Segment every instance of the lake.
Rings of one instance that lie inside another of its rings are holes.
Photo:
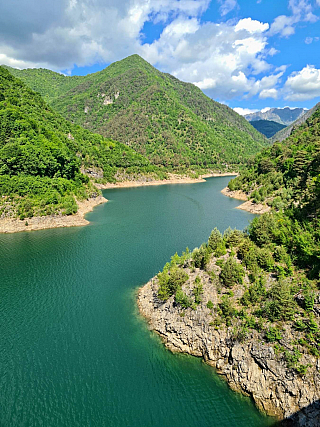
[[[205,183],[168,185],[107,190],[103,192],[109,202],[96,208],[87,217],[91,222],[89,226],[0,235],[0,313],[1,317],[0,374],[0,426],[45,426],[186,427],[243,427],[272,425],[272,419],[262,416],[249,399],[231,391],[224,380],[198,358],[169,353],[155,334],[149,331],[144,320],[138,315],[135,298],[137,289],[158,272],[176,251],[180,254],[187,246],[192,249],[207,240],[212,229],[216,226],[222,231],[228,227],[245,228],[253,215],[234,208],[242,202],[223,196],[220,192],[231,177],[209,178]]]

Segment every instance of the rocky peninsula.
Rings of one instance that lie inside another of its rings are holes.
[[[232,248],[220,257],[212,254],[205,268],[195,268],[194,257],[183,257],[165,266],[164,273],[160,273],[139,290],[137,300],[140,313],[148,321],[150,329],[159,334],[167,348],[174,352],[179,352],[201,357],[221,375],[225,378],[232,389],[252,398],[261,411],[291,426],[315,427],[320,425],[320,413],[316,403],[320,398],[320,361],[315,351],[313,355],[298,343],[303,344],[302,332],[293,327],[301,314],[298,309],[291,321],[278,320],[273,322],[260,318],[258,323],[254,324],[254,310],[242,309],[244,301],[250,292],[250,271],[243,266],[244,274],[243,279],[231,287],[221,284],[222,270],[231,258],[234,264],[242,265]],[[160,290],[164,280],[163,274],[167,274],[168,284],[178,270],[180,283],[177,293],[164,300]],[[314,296],[314,303],[310,319],[319,320],[320,308],[319,291]],[[276,285],[275,274],[266,273],[265,278],[266,293]],[[304,307],[304,298],[301,290],[293,298],[298,307]],[[300,365],[295,364],[299,358]]]
[[[221,190],[221,193],[228,197],[234,198],[245,202],[243,203],[236,208],[239,209],[244,210],[246,211],[255,214],[262,214],[271,211],[271,208],[267,205],[263,203],[253,203],[252,199],[249,198],[249,195],[244,192],[240,190],[236,190],[232,191],[227,187],[225,187],[225,188]]]
[[[5,217],[0,219],[0,233],[12,233],[24,231],[31,231],[54,228],[61,228],[66,227],[81,226],[89,224],[89,221],[85,219],[85,215],[89,212],[93,210],[94,207],[106,202],[108,200],[101,195],[98,195],[82,201],[77,201],[78,209],[77,213],[72,215],[54,215],[28,218],[23,220],[16,218]]]

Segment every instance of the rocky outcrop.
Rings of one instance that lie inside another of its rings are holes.
[[[223,194],[229,197],[244,201],[246,201],[239,206],[237,206],[237,209],[244,210],[251,213],[256,214],[261,214],[269,212],[271,209],[268,205],[260,203],[253,203],[253,201],[248,199],[250,196],[244,192],[240,190],[235,190],[233,191],[226,187],[221,190],[222,195]]]
[[[215,368],[219,374],[225,376],[231,388],[253,398],[254,402],[260,410],[279,419],[287,419],[290,425],[311,427],[320,426],[319,412],[315,410],[314,404],[320,397],[320,361],[308,354],[306,361],[311,365],[305,377],[298,375],[295,371],[288,369],[281,355],[277,354],[273,346],[265,342],[257,331],[252,330],[244,342],[240,342],[235,338],[234,325],[230,327],[222,326],[214,327],[214,311],[208,308],[206,303],[210,300],[215,306],[219,299],[219,295],[209,276],[197,268],[195,273],[189,272],[189,280],[184,290],[187,294],[195,275],[200,275],[205,287],[202,302],[196,309],[189,308],[184,310],[179,304],[175,303],[173,296],[165,302],[160,301],[157,296],[158,288],[158,279],[154,278],[138,291],[138,305],[141,313],[148,321],[151,329],[159,334],[167,348],[175,352],[181,352],[204,358],[207,363]],[[290,328],[286,328],[280,345],[289,350],[293,348]]]

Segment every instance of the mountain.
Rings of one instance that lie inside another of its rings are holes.
[[[303,124],[298,127],[294,128],[290,136],[281,142],[277,142],[260,153],[250,162],[250,166],[235,179],[230,181],[229,190],[240,190],[246,193],[254,203],[266,203],[282,216],[281,221],[273,224],[274,229],[272,233],[276,241],[282,241],[294,256],[298,264],[312,271],[319,280],[320,262],[320,231],[319,226],[320,204],[320,103],[313,108],[311,116],[307,118]],[[261,233],[266,233],[261,229]]]
[[[122,144],[103,137],[68,122],[46,104],[39,94],[31,90],[20,80],[11,75],[6,69],[0,66],[0,193],[1,197],[0,210],[0,218],[21,216],[20,218],[43,215],[50,215],[54,213],[71,214],[77,211],[76,199],[85,199],[98,190],[90,183],[88,176],[84,175],[81,170],[112,182],[116,173],[129,169],[131,173],[143,171],[152,171],[156,169],[147,159],[130,148]]]
[[[138,293],[138,305],[141,313],[147,318],[149,327],[157,332],[170,350],[200,356],[226,378],[232,389],[245,392],[251,396],[258,407],[268,414],[282,419],[288,418],[284,425],[300,426],[305,425],[314,426],[319,425],[320,374],[318,367],[320,355],[320,111],[320,104],[302,125],[294,129],[288,138],[265,149],[250,162],[248,167],[229,183],[229,190],[243,192],[256,203],[267,202],[272,208],[270,212],[255,217],[245,231],[227,229],[223,235],[217,229],[213,230],[207,242],[190,252],[188,248],[180,256],[176,253],[157,276],[153,277]]]
[[[316,104],[312,109],[306,111],[306,112],[290,125],[283,129],[279,131],[272,137],[271,141],[273,142],[278,141],[280,142],[290,136],[294,129],[298,128],[301,124],[305,123],[308,118],[312,116],[314,112],[315,112],[319,109],[320,105],[320,103]]]
[[[276,122],[286,126],[290,125],[292,123],[304,114],[307,111],[303,108],[292,108],[286,107],[284,108],[271,108],[266,111],[264,110],[249,114],[244,116],[249,122],[260,120],[267,120]]]
[[[11,73],[23,80],[33,89],[39,92],[52,107],[70,121],[105,136],[120,141],[145,156],[154,164],[176,168],[180,166],[190,167],[211,167],[217,169],[225,164],[234,165],[240,164],[267,145],[267,141],[247,121],[225,105],[220,104],[205,96],[201,90],[192,84],[182,82],[170,75],[159,71],[136,54],[112,64],[102,71],[85,76],[68,77],[51,71],[40,69],[19,70],[9,69]]]
[[[256,121],[252,121],[250,122],[253,127],[268,138],[270,138],[279,131],[286,127],[286,126],[276,122],[267,120],[258,120]]]

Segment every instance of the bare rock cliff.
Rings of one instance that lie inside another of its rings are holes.
[[[262,411],[281,420],[286,419],[286,425],[313,427],[320,426],[319,410],[315,409],[315,403],[320,399],[320,365],[316,358],[312,359],[313,365],[303,377],[288,369],[280,357],[276,354],[273,346],[263,341],[257,331],[251,331],[245,342],[239,342],[233,338],[232,327],[213,327],[212,312],[205,304],[209,300],[216,304],[219,297],[215,288],[205,274],[197,269],[196,274],[202,275],[201,279],[205,282],[203,300],[196,310],[189,308],[184,310],[174,301],[174,297],[170,297],[166,302],[160,301],[157,296],[158,288],[158,279],[154,278],[138,291],[138,304],[141,314],[148,320],[150,328],[161,336],[166,347],[175,352],[181,352],[204,358],[207,363],[215,368],[218,373],[225,376],[231,388],[253,398],[256,405]],[[292,341],[292,337],[288,328],[287,334],[282,341],[283,345],[289,349]]]

